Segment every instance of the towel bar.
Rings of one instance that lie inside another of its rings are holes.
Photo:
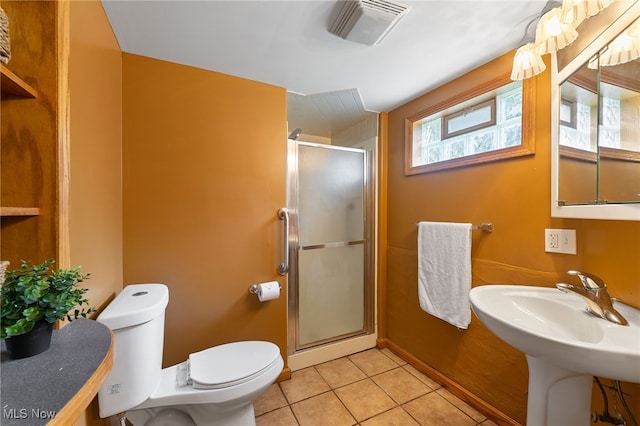
[[[480,230],[482,231],[491,233],[493,230],[493,228],[492,223],[483,223],[479,225],[472,225],[472,230]]]
[[[492,223],[483,223],[479,225],[472,225],[471,228],[473,230],[479,230],[490,233],[493,231],[493,227]],[[416,226],[418,226],[418,223],[416,223]]]

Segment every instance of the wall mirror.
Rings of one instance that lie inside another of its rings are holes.
[[[552,217],[603,219],[640,220],[640,2],[636,2],[559,71],[554,56],[552,90]]]

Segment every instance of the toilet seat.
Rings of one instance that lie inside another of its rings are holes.
[[[270,342],[262,341],[244,341],[225,344],[206,349],[189,355],[189,375],[194,389],[219,389],[236,385],[246,382],[254,378],[270,367],[280,359],[280,351],[278,346]]]

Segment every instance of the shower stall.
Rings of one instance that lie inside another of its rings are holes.
[[[369,348],[375,346],[374,301],[374,220],[373,161],[366,149],[312,143],[288,139],[289,272],[288,276],[289,366],[294,370]]]

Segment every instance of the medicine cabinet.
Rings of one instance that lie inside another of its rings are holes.
[[[640,0],[612,18],[594,39],[565,64],[554,55],[552,61],[552,135],[552,217],[623,220],[640,220],[640,56],[633,59],[640,51],[627,56],[616,53],[616,44],[629,34],[636,38],[636,49],[640,49]],[[581,26],[578,30],[582,37]]]

